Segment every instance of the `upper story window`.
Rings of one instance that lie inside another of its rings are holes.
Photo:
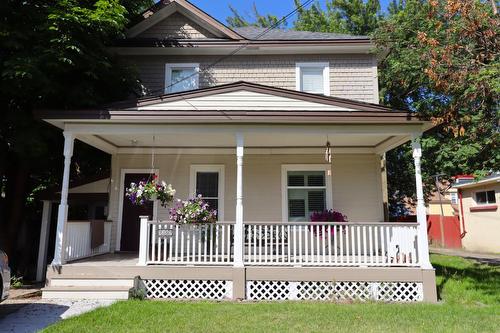
[[[489,190],[491,191],[483,191],[477,192],[475,193],[476,203],[479,204],[494,204],[496,203],[495,192],[494,190]]]
[[[458,193],[456,192],[451,192],[450,195],[450,200],[452,204],[458,204]]]
[[[199,64],[189,63],[179,63],[175,64],[166,64],[165,83],[165,93],[172,93],[191,90],[198,89],[199,81]]]
[[[329,62],[308,62],[306,63],[296,63],[296,90],[297,90],[309,93],[321,94],[326,95],[330,95],[329,68]]]

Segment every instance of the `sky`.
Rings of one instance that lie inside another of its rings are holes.
[[[226,18],[231,15],[231,11],[229,9],[229,3],[242,14],[246,14],[251,15],[254,1],[260,14],[265,14],[269,13],[281,18],[294,10],[294,0],[191,0],[189,1],[223,23],[226,24]],[[380,2],[383,9],[385,9],[389,0],[381,0]],[[287,22],[289,26],[294,21],[295,17],[291,17]],[[323,6],[327,0],[318,0]]]

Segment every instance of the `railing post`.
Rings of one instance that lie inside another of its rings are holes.
[[[149,244],[148,225],[149,216],[140,216],[140,237],[139,252],[139,256],[137,265],[140,266],[146,266],[147,258],[147,253]]]
[[[237,145],[236,149],[237,161],[237,167],[236,210],[236,221],[234,231],[234,267],[243,267],[243,232],[244,228],[243,223],[243,167],[244,141],[243,134],[239,133],[236,136]]]
[[[54,258],[51,265],[57,267],[65,263],[65,247],[66,229],[68,210],[68,204],[67,200],[68,198],[69,184],[71,160],[73,154],[74,140],[74,134],[70,132],[63,132],[64,138],[64,167],[61,192],[60,202],[58,210],[57,222],[56,241],[54,254]]]
[[[426,212],[424,200],[423,188],[421,170],[421,161],[422,151],[420,141],[421,136],[414,134],[412,138],[412,142],[413,154],[415,169],[416,192],[417,198],[417,217],[418,227],[417,236],[419,260],[421,268],[432,269],[432,266],[430,262],[427,229]]]

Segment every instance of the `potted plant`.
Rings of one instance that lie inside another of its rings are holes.
[[[312,224],[322,222],[348,222],[347,216],[337,211],[331,210],[322,210],[324,211],[313,212],[310,217]],[[319,225],[315,226],[311,225],[309,228],[313,231],[315,235],[319,236],[323,236],[323,229],[327,234],[328,226],[322,227]],[[335,231],[336,227],[334,227],[329,229],[332,236]]]
[[[168,184],[164,181],[157,181],[157,176],[153,175],[152,179],[147,181],[143,180],[137,184],[133,182],[130,185],[130,187],[126,189],[126,195],[133,204],[140,205],[144,205],[147,201],[154,200],[159,200],[162,206],[165,207],[172,202],[176,191],[171,184]]]

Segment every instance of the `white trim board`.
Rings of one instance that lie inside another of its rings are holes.
[[[152,172],[160,177],[159,173],[159,169],[130,169],[120,168],[120,179],[119,190],[118,194],[119,206],[115,241],[116,239],[115,250],[120,251],[121,240],[122,224],[123,210],[124,192],[125,184],[124,182],[125,174],[144,173],[148,173]],[[156,199],[153,203],[153,220],[157,220],[158,212],[158,202]]]
[[[288,202],[287,179],[287,171],[325,171],[326,199],[326,209],[333,209],[332,192],[332,179],[331,164],[282,164],[281,169],[281,182],[282,204],[282,222],[288,222]]]
[[[218,221],[223,223],[224,219],[224,207],[225,195],[224,197],[225,189],[225,165],[217,164],[209,164],[211,165],[203,164],[191,164],[190,167],[190,172],[189,191],[190,197],[194,197],[196,194],[196,172],[219,172],[218,193],[218,207],[217,211],[218,215]]]

